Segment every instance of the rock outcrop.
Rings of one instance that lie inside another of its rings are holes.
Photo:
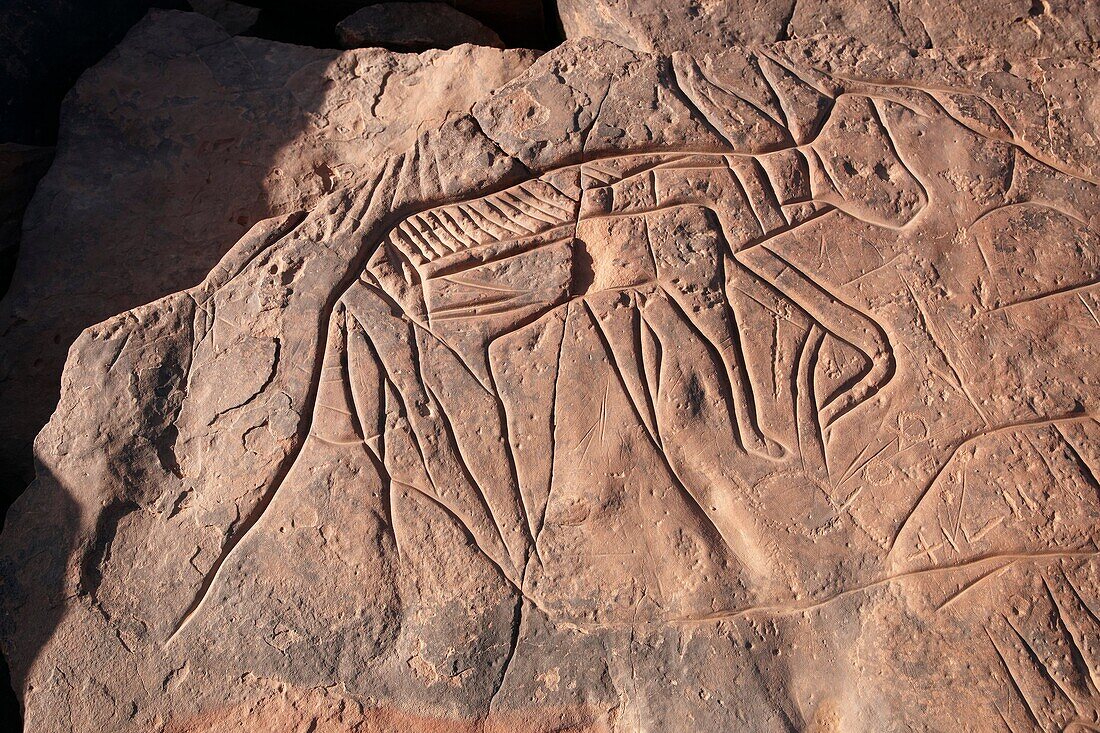
[[[860,730],[929,729],[1088,730],[1100,717],[1100,564],[1097,557],[1100,377],[1100,155],[1094,60],[1007,62],[990,53],[912,51],[818,37],[708,55],[653,55],[590,39],[564,44],[460,114],[408,129],[404,153],[361,155],[315,179],[284,156],[286,181],[315,181],[249,228],[200,284],[87,328],[70,350],[58,408],[37,441],[38,479],[12,511],[2,539],[3,637],[33,730],[593,730]],[[223,184],[219,205],[249,200]],[[360,149],[356,140],[326,160],[346,161]]]

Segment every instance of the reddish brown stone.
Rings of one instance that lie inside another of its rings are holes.
[[[725,0],[716,3],[687,0],[557,0],[566,38],[600,37],[641,51],[719,53],[732,45],[778,41],[824,35],[851,37],[873,44],[898,44],[915,48],[971,47],[981,54],[990,51],[1023,58],[1039,56],[1097,58],[1100,39],[1100,5],[1090,0],[962,0],[779,0],[763,2],[756,0]]]
[[[1100,565],[1095,533],[1100,519],[1100,295],[1100,163],[1092,61],[1006,61],[969,52],[913,51],[820,37],[712,54],[655,56],[592,39],[566,43],[461,113],[422,127],[405,152],[373,157],[304,208],[256,223],[199,285],[87,328],[69,352],[60,406],[38,439],[39,477],[11,514],[2,539],[3,637],[34,730],[750,730],[1088,730],[1100,717]]]

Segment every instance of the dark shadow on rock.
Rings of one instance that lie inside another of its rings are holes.
[[[335,48],[340,46],[336,33],[336,24],[362,7],[379,4],[379,0],[241,0],[245,4],[262,9],[258,21],[246,34],[259,37],[322,48]],[[443,0],[448,4],[486,25],[499,35],[507,48],[549,49],[559,44],[563,37],[561,33],[553,0],[518,0],[512,3],[500,0]]]
[[[0,5],[0,92],[0,142],[15,142],[32,145],[52,145],[57,136],[59,111],[63,97],[84,70],[98,62],[151,7],[182,9],[189,8],[184,0],[105,0],[95,3],[84,0],[8,0]]]
[[[565,42],[565,34],[557,4],[557,0],[543,0],[542,6],[543,8],[544,26],[543,31],[545,46],[539,48],[551,49]]]
[[[36,185],[47,171],[57,139],[61,101],[83,72],[100,60],[151,7],[188,9],[186,0],[109,0],[93,3],[82,0],[8,0],[0,4],[0,298],[6,294],[16,267],[22,218]],[[7,504],[0,498],[0,517]]]
[[[39,462],[32,466],[31,441],[53,411],[67,349],[84,328],[120,312],[198,283],[251,224],[272,214],[267,188],[276,156],[305,129],[324,91],[323,72],[336,53],[230,37],[213,22],[198,15],[173,13],[165,26],[163,14],[140,21],[120,47],[85,75],[65,100],[56,164],[41,181],[23,222],[23,241],[10,291],[0,305],[0,398],[5,416],[0,425],[0,511],[8,517],[0,545],[0,643],[11,677],[0,681],[0,718],[12,723],[3,730],[18,730],[29,673],[75,595],[94,589],[95,571],[74,573],[72,563],[102,561],[95,554],[111,527],[96,525],[99,536],[80,541],[79,507],[60,480]],[[24,138],[48,140],[56,110],[45,103]],[[114,106],[121,98],[131,110],[129,119]],[[304,69],[314,83],[293,76]],[[82,559],[72,556],[82,547],[90,548]]]
[[[80,521],[78,506],[60,480],[46,467],[38,465],[38,476],[30,491],[26,492],[15,502],[13,515],[6,522],[0,542],[0,644],[5,662],[3,670],[5,689],[23,690],[23,683],[41,648],[53,634],[66,610],[70,574],[68,568],[73,561]],[[25,691],[16,696],[9,691],[3,709],[4,718],[21,727],[21,700]]]
[[[4,654],[0,653],[0,696],[0,719],[7,721],[10,730],[15,731],[22,730],[23,722],[20,703],[12,685],[10,670]]]
[[[54,166],[41,181],[23,219],[22,244],[10,290],[0,306],[0,401],[7,416],[0,426],[0,465],[25,483],[31,481],[30,443],[55,406],[60,373],[68,347],[84,328],[120,312],[196,284],[253,222],[271,215],[268,192],[275,155],[305,129],[320,91],[295,88],[295,74],[319,62],[318,74],[336,53],[234,38],[202,15],[157,12],[138,24],[123,43],[100,64],[89,70],[66,98],[62,114],[64,121]],[[10,503],[20,489],[17,481],[4,487],[0,504]]]
[[[20,699],[16,693],[7,659],[6,644],[0,644],[0,720],[7,721],[12,731],[22,730],[22,713]],[[3,500],[0,504],[0,523],[6,515],[10,507],[9,497],[17,497],[23,494],[27,486],[27,482],[17,475],[9,473],[0,476],[0,496]],[[6,588],[7,568],[0,566],[0,598],[6,598]],[[0,621],[0,637],[3,637],[3,621]],[[0,613],[0,620],[5,617]]]
[[[23,215],[39,181],[48,169],[53,157],[53,148],[46,146],[32,146],[9,143],[0,143],[0,299],[8,291],[14,270],[20,240]]]
[[[0,305],[0,459],[0,503],[7,507],[38,472],[27,491],[13,503],[0,544],[0,645],[10,658],[12,686],[25,696],[30,676],[65,612],[95,606],[116,528],[136,515],[126,493],[133,488],[113,468],[136,465],[179,477],[170,442],[152,441],[152,460],[115,455],[104,446],[76,459],[60,436],[72,437],[96,410],[87,403],[65,408],[70,417],[58,419],[38,466],[32,466],[31,442],[56,406],[65,354],[83,330],[112,316],[199,284],[229,250],[257,221],[310,207],[338,185],[352,185],[377,158],[409,145],[423,119],[408,116],[406,101],[427,119],[461,110],[532,63],[534,54],[465,47],[423,59],[376,51],[337,52],[230,35],[215,22],[196,13],[154,12],[137,24],[119,47],[86,73],[66,99],[56,162],[39,186],[24,222],[24,242],[11,292]],[[150,345],[141,339],[165,324],[133,317],[124,326],[138,338],[83,337],[72,350],[65,394],[85,391],[115,411],[96,437],[108,442],[108,426],[139,442],[147,436],[138,417],[131,423],[117,413],[141,401],[124,387],[131,356]],[[106,384],[98,366],[109,362],[115,384]],[[71,491],[55,476],[64,465]],[[412,82],[407,86],[386,81],[404,75]],[[467,80],[472,65],[481,71],[476,80]],[[186,339],[185,324],[170,333]]]

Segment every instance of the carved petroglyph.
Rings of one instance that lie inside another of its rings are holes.
[[[109,406],[103,430],[59,421],[38,445],[80,495],[88,529],[65,609],[75,615],[48,644],[35,689],[50,689],[75,630],[101,643],[111,695],[136,704],[143,729],[199,730],[221,715],[260,722],[270,708],[307,730],[312,704],[361,720],[334,729],[493,729],[560,730],[825,730],[1087,730],[1100,713],[1100,565],[1099,188],[1087,155],[1063,155],[1029,118],[1048,107],[1054,132],[1067,112],[1003,67],[917,52],[888,67],[846,68],[863,52],[800,41],[703,58],[652,57],[585,43],[548,53],[522,78],[362,176],[370,185],[335,191],[314,211],[259,225],[202,287],[104,326],[73,348],[74,364],[102,380],[90,386],[74,378],[59,414],[73,416],[86,401]],[[137,428],[123,429],[112,416],[128,409]],[[100,720],[88,730],[137,727]]]
[[[665,620],[717,617],[714,608],[778,606],[807,591],[806,558],[777,559],[780,541],[759,514],[792,484],[820,493],[799,531],[811,536],[844,516],[891,562],[901,546],[908,562],[931,560],[941,548],[977,543],[1002,520],[973,528],[957,514],[953,531],[930,541],[917,526],[923,506],[967,448],[995,434],[1086,419],[1079,404],[1069,414],[991,422],[942,350],[944,368],[986,425],[943,448],[930,445],[931,435],[908,440],[900,419],[896,440],[850,452],[832,429],[888,386],[898,357],[883,322],[843,289],[797,265],[782,243],[799,239],[812,223],[853,221],[900,238],[921,230],[919,218],[933,202],[917,150],[906,150],[915,117],[945,116],[1019,158],[1029,153],[1003,144],[1012,134],[980,97],[869,84],[828,97],[770,58],[758,59],[773,97],[759,106],[713,84],[691,58],[675,57],[672,64],[687,96],[718,133],[731,124],[723,115],[760,118],[748,153],[626,153],[560,168],[496,193],[423,210],[404,219],[385,235],[358,280],[337,300],[308,439],[368,451],[389,492],[400,486],[432,501],[467,530],[474,544],[521,596],[557,617],[614,622],[649,598]],[[1003,293],[1005,263],[987,268],[993,290],[980,293],[986,313],[1090,287],[1096,278],[1094,250],[1080,248],[1085,282],[1030,282]],[[1085,221],[1046,205],[1008,198],[975,214],[967,225],[986,264],[990,239],[1012,234],[997,222],[1036,205],[1082,237],[1091,236]],[[916,492],[910,508],[876,527],[856,515],[878,488],[900,480]],[[934,470],[902,478],[890,459],[931,446]],[[214,579],[209,578],[176,633],[199,611]],[[678,556],[700,568],[685,577],[668,558]],[[402,546],[391,498],[388,502],[394,546]],[[636,582],[625,592],[614,591],[624,572]],[[369,364],[370,380],[357,379],[355,364]],[[761,131],[787,124],[791,132],[769,137]],[[885,569],[871,585],[903,576]],[[237,545],[234,541],[212,571],[217,574]],[[774,322],[770,336],[758,321]]]

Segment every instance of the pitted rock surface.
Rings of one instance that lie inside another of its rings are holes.
[[[907,48],[968,48],[980,56],[992,52],[1018,58],[1096,58],[1100,41],[1100,5],[1090,0],[1005,0],[993,3],[982,0],[869,0],[724,0],[718,3],[695,0],[557,0],[561,21],[567,38],[593,37],[606,39],[637,50],[666,53],[686,51],[698,54],[721,52],[730,46],[824,36],[852,38],[878,45],[899,45],[892,52],[903,55]]]
[[[462,114],[425,127],[405,153],[370,161],[308,208],[256,223],[200,285],[88,328],[70,351],[59,408],[38,439],[39,477],[11,514],[3,536],[4,637],[34,730],[657,730],[1090,730],[1100,719],[1100,524],[1100,338],[1100,164],[1092,61],[1018,63],[814,38],[708,55],[655,56],[592,40],[565,43]]]

